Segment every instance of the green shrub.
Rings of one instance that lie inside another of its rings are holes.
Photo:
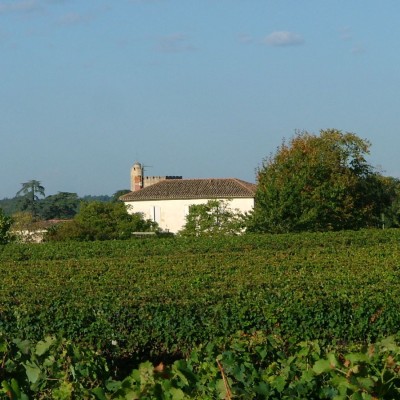
[[[70,240],[87,241],[124,239],[128,239],[132,237],[132,232],[143,231],[157,231],[157,225],[149,220],[145,221],[140,214],[129,214],[124,204],[119,203],[91,202],[82,204],[78,213],[73,220],[65,222],[51,229],[46,237],[46,241],[55,241]]]
[[[12,219],[4,214],[2,209],[0,207],[0,245],[3,244],[9,243],[11,241],[12,237],[10,233],[10,229],[12,224]]]

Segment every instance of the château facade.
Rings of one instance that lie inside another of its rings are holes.
[[[136,161],[131,170],[131,192],[120,197],[130,213],[142,213],[144,217],[158,223],[162,230],[176,233],[183,228],[191,205],[204,204],[211,200],[218,200],[229,201],[230,207],[243,213],[253,210],[256,189],[256,185],[236,178],[219,178],[185,179],[180,176],[159,176],[145,177],[143,173],[143,166]]]

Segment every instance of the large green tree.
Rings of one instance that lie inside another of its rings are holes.
[[[38,216],[39,210],[38,204],[40,197],[38,196],[45,197],[45,188],[42,186],[40,181],[35,180],[31,180],[22,184],[22,188],[17,192],[16,196],[20,196],[21,200],[21,211],[27,211],[31,212],[34,216]]]
[[[275,153],[266,158],[258,172],[258,185],[255,208],[249,229],[254,231],[275,232],[318,231],[352,229],[378,225],[380,216],[389,201],[382,178],[366,160],[371,144],[353,133],[346,133],[333,129],[319,131],[319,135],[299,131],[288,142],[284,141]]]
[[[74,217],[78,210],[79,205],[80,201],[78,196],[76,193],[64,192],[60,192],[53,195],[48,196],[40,202],[41,205],[41,209],[40,213],[42,218],[47,220],[50,219],[69,219]]]

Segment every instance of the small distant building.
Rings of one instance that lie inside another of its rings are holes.
[[[42,243],[45,236],[48,231],[55,226],[67,221],[69,220],[52,219],[50,220],[33,222],[24,224],[16,228],[12,228],[11,233],[15,237],[18,242],[27,243]]]
[[[235,178],[184,179],[180,176],[169,176],[143,177],[143,166],[139,163],[135,163],[131,171],[131,192],[119,197],[127,206],[129,213],[142,213],[144,218],[157,222],[162,230],[175,233],[182,229],[186,221],[190,206],[196,204],[204,204],[211,200],[220,200],[229,201],[230,207],[244,213],[252,210],[254,206],[254,199],[257,185]]]

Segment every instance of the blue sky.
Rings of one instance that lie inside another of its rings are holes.
[[[400,177],[400,167],[397,155],[400,147],[400,72],[400,1],[342,0],[278,0],[22,0],[0,1],[0,198],[14,196],[24,182],[34,179],[41,181],[49,194],[65,191],[87,194],[111,194],[120,189],[129,188],[130,168],[136,160],[145,163],[147,175],[182,175],[188,178],[219,177],[235,177],[255,182],[255,168],[286,138],[292,137],[296,129],[318,133],[319,129],[334,128],[355,133],[372,142],[370,162],[391,176]]]

